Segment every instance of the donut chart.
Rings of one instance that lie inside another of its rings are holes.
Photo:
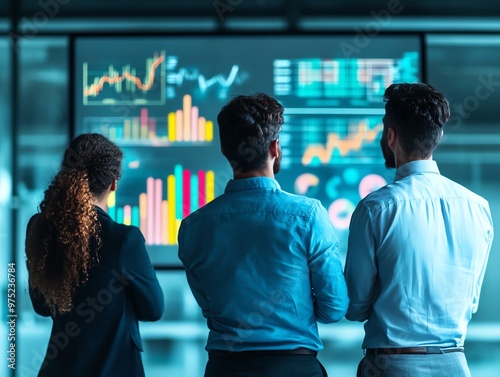
[[[372,192],[377,190],[383,187],[387,184],[386,180],[381,176],[376,174],[369,174],[362,179],[359,184],[359,194],[362,199]]]
[[[351,201],[345,198],[340,198],[331,203],[328,209],[329,216],[332,223],[335,228],[341,230],[345,230],[349,228],[349,226],[352,214],[354,212],[355,206]]]

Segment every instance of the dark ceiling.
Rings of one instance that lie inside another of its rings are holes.
[[[287,18],[323,16],[336,16],[369,17],[373,13],[391,9],[403,16],[414,17],[438,16],[443,17],[500,17],[500,1],[488,0],[461,1],[452,0],[309,0],[156,0],[0,0],[0,15],[6,18],[15,6],[19,18],[26,17],[32,17],[38,12],[44,12],[53,17],[114,17],[217,17],[222,11],[226,14],[230,13],[232,17],[274,17],[278,16]]]

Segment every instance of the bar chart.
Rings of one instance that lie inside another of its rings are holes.
[[[126,225],[134,225],[140,228],[146,240],[146,245],[161,245],[165,246],[177,244],[177,234],[182,219],[214,199],[215,195],[215,176],[213,171],[201,171],[194,172],[184,168],[180,165],[176,165],[173,170],[165,179],[152,177],[146,179],[144,191],[138,195],[136,203],[132,204],[128,203],[118,206],[117,194],[113,191],[108,198],[108,212],[113,220]]]
[[[101,133],[120,146],[166,146],[183,143],[187,145],[209,143],[213,142],[214,130],[213,122],[200,115],[199,107],[192,105],[192,97],[186,93],[182,100],[182,108],[159,116],[152,116],[150,108],[142,107],[138,116],[126,117],[87,117],[84,121],[84,128],[86,132],[96,132]]]

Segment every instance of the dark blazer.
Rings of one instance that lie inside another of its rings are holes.
[[[88,282],[77,290],[73,299],[73,310],[66,314],[52,316],[53,326],[45,358],[38,376],[63,377],[76,377],[145,376],[140,353],[143,349],[137,321],[155,321],[160,319],[164,310],[164,297],[147,252],[143,235],[137,227],[115,223],[102,209],[96,207],[101,228],[102,245],[98,252],[99,262],[90,270]],[[51,315],[43,297],[36,289],[30,289],[30,295],[35,311],[42,316]],[[28,232],[38,216],[40,221],[36,221],[36,227],[32,231],[43,232],[44,225],[40,214],[33,216],[28,225]]]

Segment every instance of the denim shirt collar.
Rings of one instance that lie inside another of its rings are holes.
[[[254,177],[250,178],[246,178],[234,180],[234,179],[230,180],[227,184],[225,191],[226,192],[245,190],[260,189],[276,189],[280,190],[281,188],[278,182],[274,178],[266,177]]]

